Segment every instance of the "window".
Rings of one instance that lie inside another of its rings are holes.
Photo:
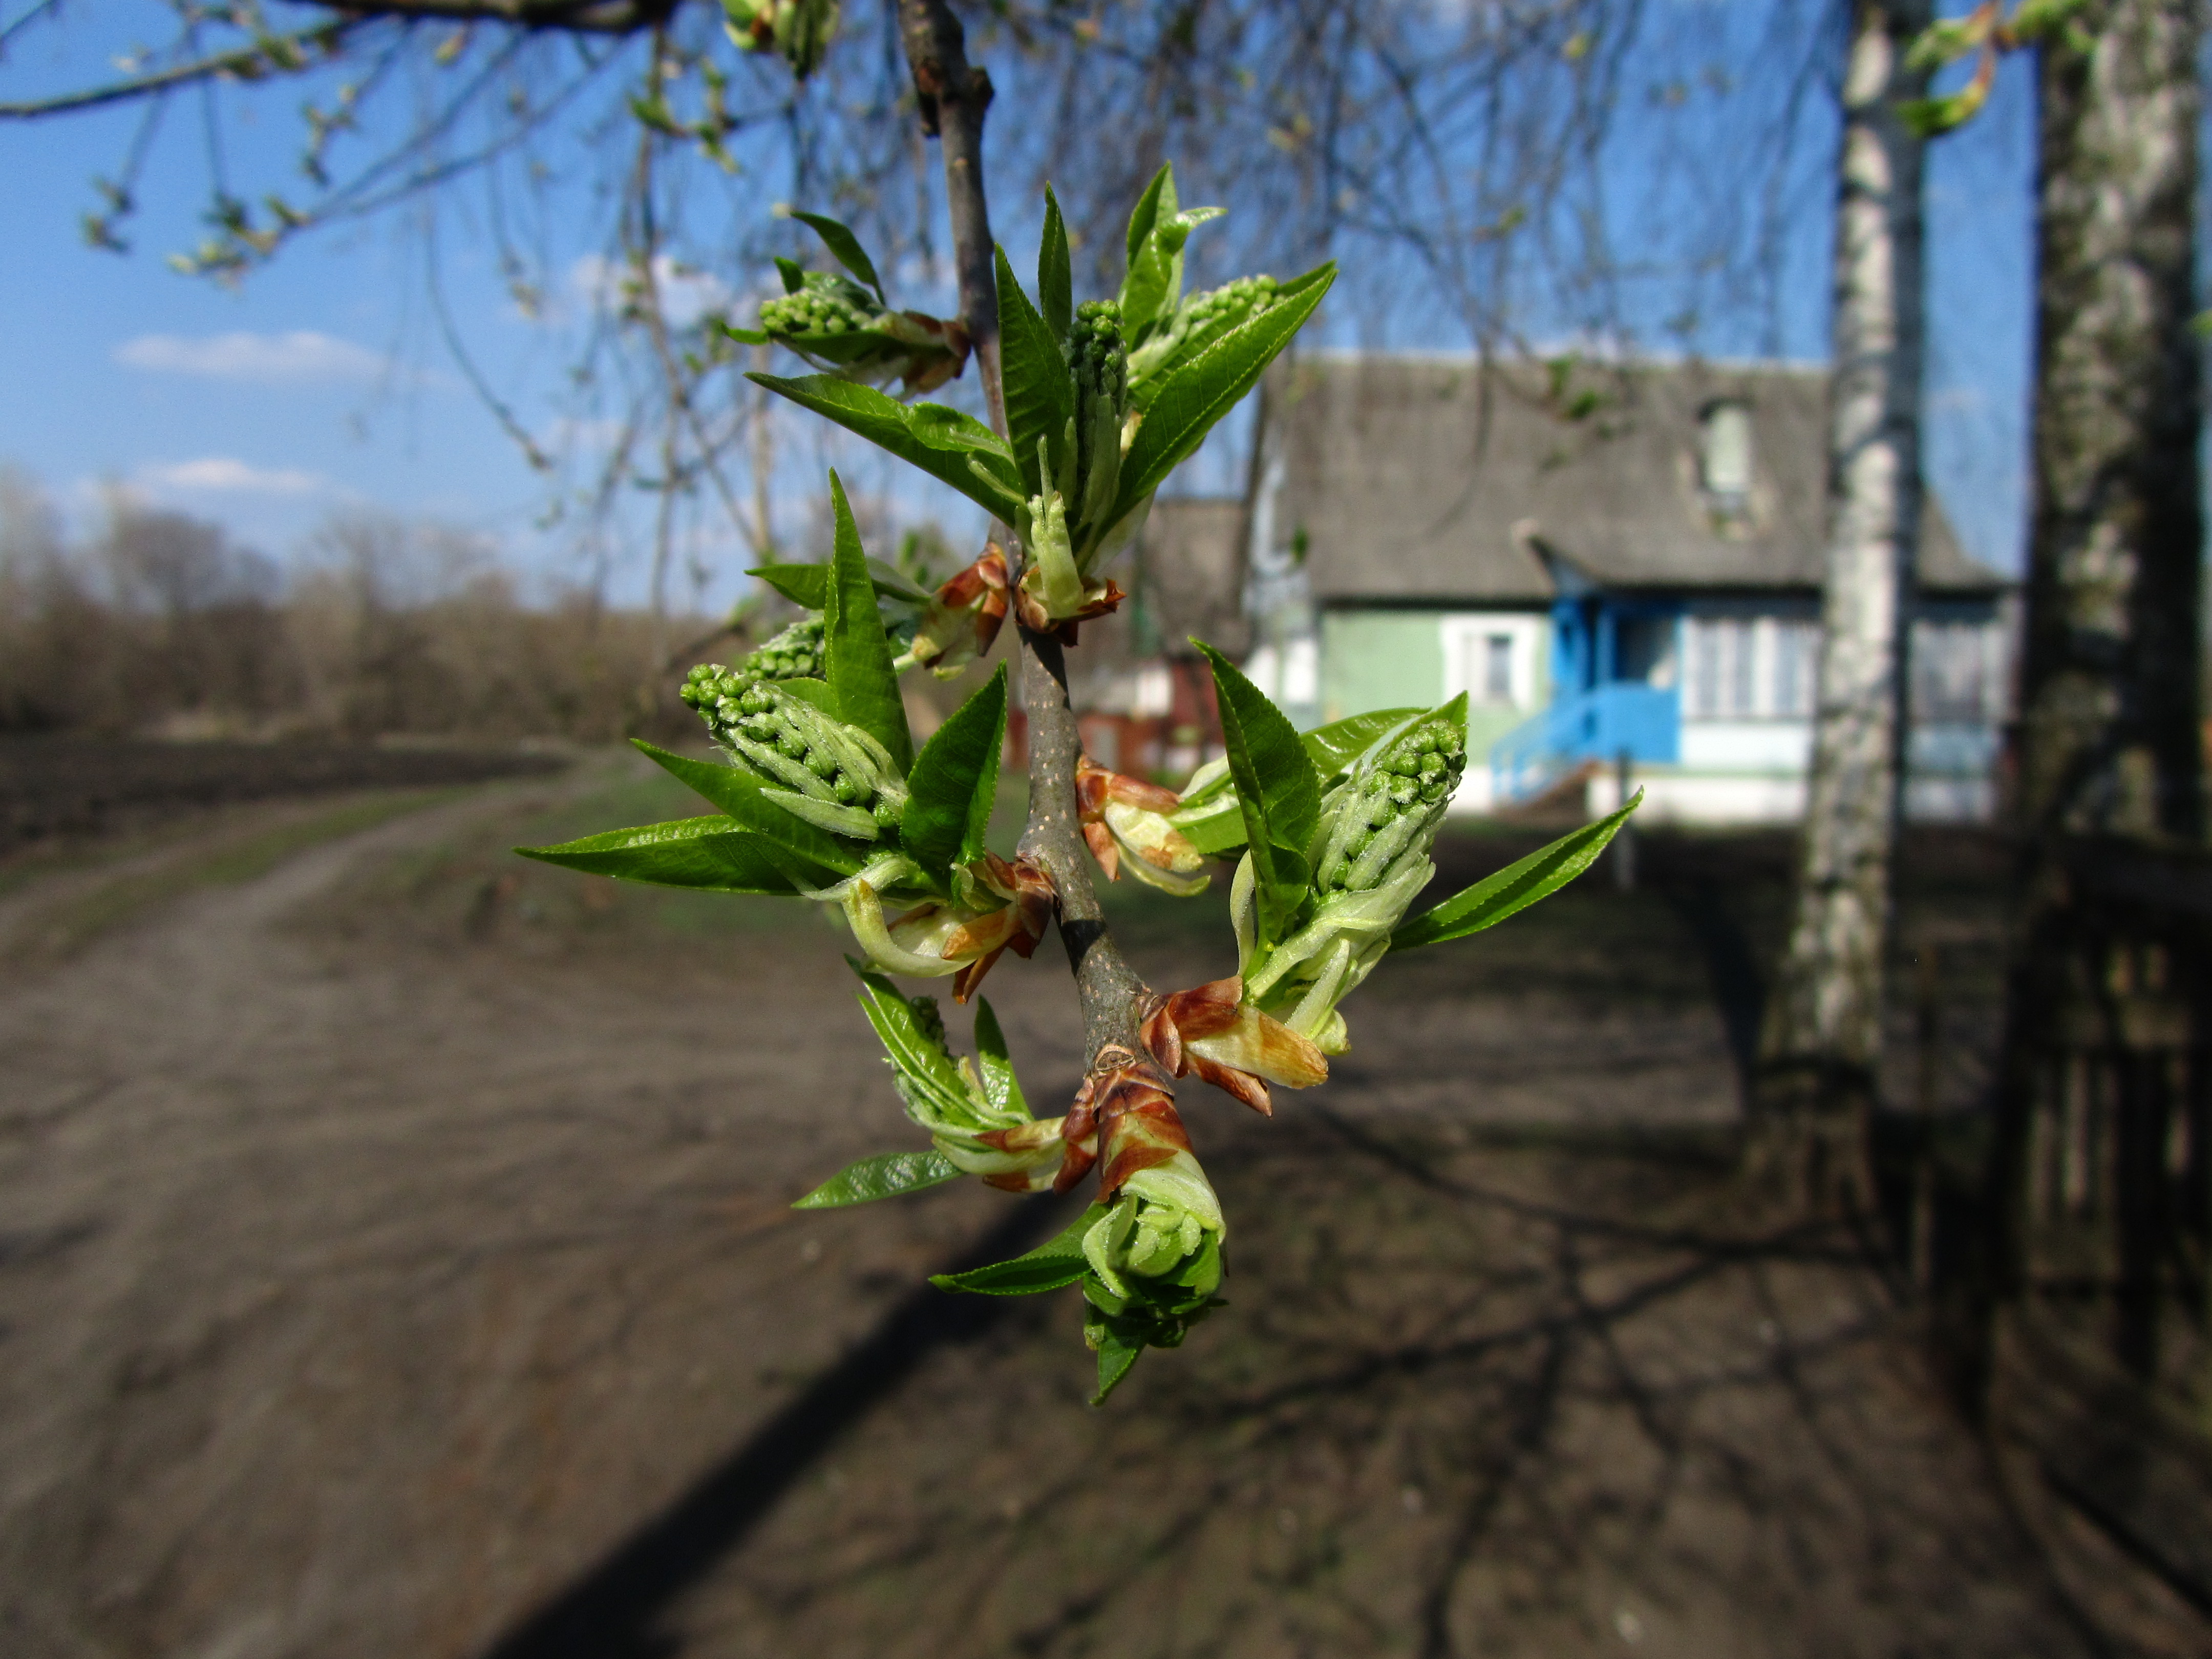
[[[1771,616],[1707,615],[1687,617],[1684,623],[1686,663],[1685,707],[1686,718],[1708,720],[1803,719],[1811,714],[1814,701],[1819,633],[1816,623]]]
[[[1813,714],[1816,692],[1815,679],[1820,635],[1817,623],[1779,620],[1776,624],[1772,684],[1771,713],[1781,718],[1806,718]]]
[[[1471,705],[1507,709],[1533,710],[1538,702],[1538,680],[1552,627],[1548,618],[1538,616],[1474,612],[1445,616],[1440,619],[1443,698],[1465,694]],[[1413,702],[1413,696],[1401,696],[1398,701]]]
[[[1752,489],[1753,471],[1753,437],[1749,406],[1739,401],[1719,401],[1707,407],[1701,419],[1700,482],[1717,510],[1730,514],[1741,513],[1747,505]]]
[[[1917,720],[1935,723],[1980,723],[1990,716],[1988,635],[1978,622],[1942,623],[1923,621],[1915,624],[1910,648],[1913,716]]]
[[[1510,634],[1493,633],[1486,636],[1484,643],[1483,672],[1481,684],[1483,702],[1497,704],[1511,704],[1514,701],[1513,656],[1514,640]]]

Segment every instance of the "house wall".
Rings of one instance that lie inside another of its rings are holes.
[[[1464,691],[1468,694],[1470,766],[1455,808],[1465,811],[1484,811],[1491,805],[1491,778],[1484,760],[1493,743],[1545,707],[1551,698],[1550,618],[1544,613],[1516,610],[1465,611],[1358,610],[1327,611],[1322,620],[1322,720],[1327,721],[1374,709],[1403,706],[1431,707]],[[1507,696],[1499,698],[1493,662],[1503,665]]]
[[[1636,781],[1647,787],[1650,821],[1693,823],[1790,823],[1802,817],[1810,758],[1818,617],[1809,603],[1723,600],[1692,603],[1667,640],[1654,636],[1640,663],[1652,680],[1680,684],[1684,711],[1678,763],[1638,768]],[[1492,810],[1493,779],[1485,760],[1498,740],[1549,705],[1553,693],[1551,617],[1522,610],[1454,611],[1365,609],[1325,611],[1322,618],[1322,720],[1332,720],[1378,708],[1431,705],[1462,690],[1470,693],[1470,765],[1454,810],[1468,813]],[[1910,817],[1931,822],[1984,821],[1995,809],[1993,777],[2009,668],[2009,630],[1989,605],[1953,605],[1916,625]],[[1510,700],[1492,697],[1491,640],[1511,638]],[[1592,813],[1611,810],[1618,789],[1608,765],[1589,785]]]

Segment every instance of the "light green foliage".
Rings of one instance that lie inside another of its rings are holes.
[[[804,81],[817,69],[836,33],[840,16],[836,0],[723,0],[726,32],[733,43],[746,52],[773,50],[785,58],[797,77]]]
[[[856,1163],[799,1201],[796,1207],[828,1207],[875,1200],[966,1174],[1020,1183],[1040,1170],[1047,1181],[1061,1158],[1055,1124],[1036,1125],[1013,1074],[1003,1036],[988,1001],[979,1001],[975,1035],[981,1066],[951,1054],[939,1005],[932,997],[903,998],[887,977],[848,958],[861,982],[860,1006],[881,1041],[907,1115],[933,1137],[931,1154],[887,1153]],[[1018,1146],[987,1138],[1024,1128],[1033,1132]]]
[[[778,259],[786,292],[762,303],[757,331],[721,325],[719,332],[738,343],[781,345],[833,378],[875,386],[902,378],[911,391],[927,390],[962,371],[967,354],[964,335],[938,319],[890,308],[872,262],[852,231],[838,221],[819,215],[795,211],[791,216],[815,230],[843,271],[805,271],[792,261]]]
[[[931,1145],[861,1159],[799,1201],[811,1209],[871,1201],[969,1175],[1009,1190],[1040,1191],[1096,1158],[1118,1187],[1049,1243],[1014,1260],[934,1280],[945,1290],[1013,1296],[1082,1285],[1103,1401],[1146,1346],[1174,1346],[1220,1302],[1227,1222],[1165,1094],[1133,1068],[1092,1079],[1085,1111],[1041,1121],[1032,1115],[990,1005],[978,1004],[973,1057],[955,1054],[934,999],[903,996],[881,969],[973,987],[999,951],[1036,939],[1038,870],[999,863],[984,850],[1006,727],[1010,686],[1003,666],[915,752],[896,678],[899,616],[933,603],[924,578],[866,558],[841,482],[830,475],[836,547],[827,565],[769,565],[755,574],[811,616],[728,666],[693,669],[682,693],[733,763],[714,764],[640,746],[718,809],[709,817],[613,831],[530,854],[580,869],[667,885],[836,901],[875,965],[854,962],[862,1011],[884,1046],[899,1100]],[[1184,245],[1215,209],[1182,210],[1164,167],[1131,216],[1127,276],[1115,298],[1075,301],[1066,231],[1048,192],[1035,304],[997,253],[1007,439],[949,407],[902,404],[870,386],[892,347],[912,347],[865,251],[842,224],[806,215],[842,271],[784,270],[786,295],[763,308],[764,333],[835,371],[804,379],[752,378],[950,484],[1018,532],[1009,572],[1052,620],[1073,620],[1111,606],[1103,567],[1143,523],[1155,490],[1263,373],[1327,294],[1333,266],[1281,284],[1261,276],[1186,295]],[[1355,715],[1304,735],[1221,654],[1211,658],[1227,757],[1194,781],[1172,823],[1203,851],[1245,850],[1230,894],[1243,989],[1235,1026],[1303,1087],[1347,1041],[1337,1005],[1390,950],[1458,937],[1494,924],[1586,869],[1633,805],[1405,923],[1412,902],[1434,873],[1428,852],[1468,762],[1467,701]],[[727,0],[750,34],[809,66],[836,15],[822,0]]]
[[[1467,700],[1463,696],[1425,714],[1407,710],[1336,723],[1291,756],[1287,720],[1224,658],[1201,644],[1212,663],[1233,793],[1215,777],[1194,787],[1178,822],[1201,830],[1222,819],[1224,795],[1232,793],[1244,819],[1248,848],[1231,889],[1245,999],[1328,1054],[1343,1052],[1350,1039],[1339,1005],[1392,950],[1455,939],[1490,926],[1548,894],[1588,867],[1642,797],[1607,819],[1573,833],[1401,927],[1407,911],[1435,873],[1429,853],[1467,765]],[[1310,817],[1302,802],[1322,764],[1334,778]],[[1340,758],[1364,733],[1365,744],[1348,763]]]

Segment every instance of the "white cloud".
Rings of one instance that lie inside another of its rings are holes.
[[[149,488],[270,495],[295,495],[316,493],[329,488],[328,481],[319,474],[295,469],[262,469],[232,457],[208,457],[141,468],[137,476],[138,482]]]
[[[652,267],[663,311],[670,325],[680,328],[691,326],[705,312],[730,306],[735,293],[711,272],[680,264],[668,255],[656,256]],[[589,254],[580,257],[569,268],[569,288],[587,307],[596,310],[617,309],[624,301],[623,288],[629,267],[599,255]]]
[[[113,360],[126,367],[153,372],[264,383],[307,382],[374,378],[388,369],[387,359],[359,345],[312,330],[271,334],[237,331],[198,338],[158,334],[143,335],[115,347]]]

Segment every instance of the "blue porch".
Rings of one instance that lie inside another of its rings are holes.
[[[1492,800],[1501,804],[1530,799],[1585,762],[1673,764],[1680,760],[1681,715],[1678,648],[1681,608],[1676,602],[1612,595],[1584,586],[1579,592],[1563,592],[1552,611],[1552,704],[1498,739],[1491,750]]]

